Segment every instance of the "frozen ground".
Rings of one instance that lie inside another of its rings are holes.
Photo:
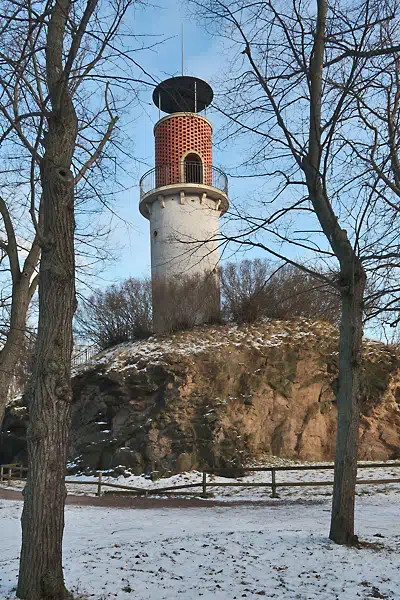
[[[400,549],[399,498],[393,486],[392,492],[359,496],[357,503],[357,532],[362,539],[371,543],[372,547],[357,549],[336,546],[328,540],[330,500],[323,497],[313,501],[279,500],[272,506],[241,506],[207,507],[207,500],[203,508],[111,509],[68,506],[66,512],[66,528],[64,550],[65,577],[68,585],[77,595],[98,600],[107,598],[146,600],[183,599],[224,600],[270,598],[289,600],[353,600],[375,598],[394,600],[400,598]],[[1,565],[0,600],[12,598],[17,575],[20,540],[20,524],[21,502],[0,501],[0,559]]]
[[[325,347],[331,355],[337,354],[335,340],[338,334],[338,328],[327,323],[299,318],[291,321],[264,320],[255,324],[231,324],[215,327],[209,325],[197,327],[193,330],[180,332],[166,336],[153,336],[146,340],[127,342],[101,352],[73,369],[73,375],[81,375],[85,370],[96,369],[106,372],[115,370],[121,373],[126,370],[145,371],[149,366],[163,362],[170,356],[182,355],[189,356],[216,349],[230,346],[245,347],[260,351],[290,344],[291,348],[297,345],[308,346],[312,349]],[[370,339],[364,338],[364,351],[369,361],[391,361],[396,352],[395,348]]]
[[[216,328],[208,326],[202,327],[197,327],[193,330],[180,332],[166,336],[153,336],[146,340],[124,343],[99,353],[86,362],[74,368],[73,374],[77,375],[88,369],[104,367],[106,371],[130,369],[145,370],[149,364],[157,364],[170,354],[187,356],[200,353],[211,348],[218,348],[231,345],[239,346],[244,345],[257,349],[280,346],[290,340],[292,344],[296,342],[315,342],[322,333],[326,338],[328,328],[332,336],[337,334],[337,329],[327,323],[309,322],[303,318],[296,321],[264,321],[255,325],[249,324],[238,325],[234,324]]]

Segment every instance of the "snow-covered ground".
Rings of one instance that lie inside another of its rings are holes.
[[[330,502],[327,498],[307,502],[279,500],[272,506],[227,506],[202,508],[112,509],[68,506],[66,510],[66,527],[64,549],[65,576],[67,584],[77,596],[98,600],[107,598],[146,600],[180,599],[231,600],[246,598],[255,600],[261,597],[289,600],[353,600],[373,598],[400,599],[400,548],[399,503],[397,493],[360,496],[357,503],[357,531],[361,539],[368,541],[373,546],[360,549],[335,546],[328,538]],[[0,543],[0,596],[2,600],[14,597],[13,589],[16,583],[20,542],[20,502],[0,501],[1,534]]]
[[[258,350],[273,347],[278,347],[289,342],[293,345],[297,343],[314,345],[321,344],[321,336],[325,341],[337,337],[337,328],[325,322],[313,322],[300,318],[294,321],[272,321],[266,320],[253,324],[231,324],[217,327],[207,326],[196,327],[194,330],[184,331],[166,336],[153,336],[147,339],[124,343],[101,352],[82,364],[75,366],[73,370],[73,376],[78,375],[89,369],[100,368],[106,371],[115,370],[121,372],[128,369],[146,370],[150,364],[157,364],[171,354],[188,356],[231,345],[238,346],[244,346]],[[367,341],[367,353],[381,352],[376,343]]]
[[[203,352],[230,346],[245,347],[260,351],[290,344],[291,348],[300,345],[304,347],[327,349],[331,355],[337,354],[337,344],[338,328],[328,323],[299,318],[288,321],[271,320],[266,319],[254,324],[230,324],[214,327],[209,325],[196,327],[192,330],[179,332],[166,336],[153,336],[147,339],[123,343],[106,350],[102,351],[85,362],[74,367],[73,376],[79,375],[87,370],[98,369],[107,372],[113,370],[120,373],[126,370],[146,371],[149,366],[165,361],[169,355],[180,355],[189,356],[199,354]],[[364,338],[364,353],[371,362],[391,361],[397,351],[394,347],[371,339]]]
[[[400,599],[400,484],[385,484],[377,486],[358,485],[357,490],[357,532],[361,539],[373,544],[372,548],[354,549],[337,547],[328,540],[331,486],[278,488],[279,499],[270,501],[271,488],[210,487],[214,499],[224,500],[227,506],[210,506],[208,500],[204,500],[204,508],[169,508],[167,498],[165,508],[127,509],[68,506],[66,510],[66,530],[64,552],[65,575],[68,585],[78,597],[99,599],[112,598],[145,600],[214,598],[224,600],[265,597],[289,600],[354,600],[371,598]],[[17,575],[20,540],[19,522],[21,507],[19,502],[0,501],[0,526],[2,533],[0,541],[0,600],[12,598]],[[106,481],[142,488],[155,488],[201,482],[201,473],[191,471],[153,482],[142,476],[104,477]],[[277,481],[332,481],[333,471],[327,470],[277,472]],[[388,463],[385,468],[364,468],[359,470],[359,479],[379,479],[400,478],[400,468]],[[248,473],[240,482],[271,482],[270,472]],[[97,487],[68,483],[69,493],[95,494]],[[295,466],[294,462],[283,459],[270,459],[271,466]],[[208,475],[208,482],[232,482],[239,481]],[[265,506],[251,502],[267,500]],[[80,477],[79,480],[93,480],[93,477]]]

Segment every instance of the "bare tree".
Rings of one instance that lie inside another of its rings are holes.
[[[28,226],[30,219],[28,210],[16,193],[10,193],[7,199],[0,197],[0,342],[0,428],[4,414],[4,409],[17,380],[19,384],[19,391],[23,386],[22,372],[28,375],[28,371],[21,368],[27,344],[31,347],[33,324],[36,319],[32,319],[31,327],[27,325],[29,310],[38,285],[38,267],[40,255],[40,247],[37,234]],[[80,222],[78,209],[78,218],[75,230],[75,245],[78,262],[77,269],[78,281],[80,277],[82,290],[96,274],[100,262],[103,269],[106,263],[115,260],[115,252],[109,241],[111,226],[98,223],[96,219],[96,207],[86,203],[85,212],[92,218],[89,225]],[[14,189],[24,185],[24,176],[10,185],[4,187]],[[82,201],[78,190],[76,194],[77,202]],[[18,211],[13,210],[17,203]]]
[[[3,296],[1,304],[7,315],[7,322],[3,324],[3,346],[0,352],[0,426],[3,419],[4,411],[8,398],[9,389],[15,375],[15,371],[25,345],[26,321],[29,305],[37,287],[38,280],[37,269],[40,253],[40,247],[36,235],[26,257],[21,266],[19,247],[15,230],[6,201],[0,196],[0,214],[3,222],[5,237],[0,243],[0,250],[2,254],[0,260],[2,265],[8,264],[5,270],[10,272],[11,290],[8,286],[9,293]]]
[[[2,194],[0,200],[0,343],[0,425],[17,365],[19,353],[23,352],[27,310],[38,284],[38,263],[40,255],[41,205],[42,191],[40,177],[40,160],[43,156],[47,134],[50,97],[47,93],[45,45],[45,30],[47,26],[48,14],[40,18],[40,9],[20,6],[11,0],[2,4],[0,11],[3,25],[0,29],[0,89],[2,93],[0,103],[0,172],[2,179]],[[99,262],[103,264],[115,259],[115,251],[108,241],[112,225],[101,221],[105,209],[112,210],[113,193],[123,190],[123,185],[119,183],[125,173],[124,161],[133,159],[126,143],[128,138],[118,125],[118,111],[124,112],[137,98],[137,85],[129,65],[135,66],[135,60],[128,54],[119,53],[120,66],[110,78],[103,69],[108,60],[116,61],[117,49],[112,48],[121,19],[117,15],[119,9],[124,13],[126,3],[118,3],[109,25],[109,30],[100,35],[95,32],[86,33],[85,46],[78,49],[78,68],[71,69],[71,86],[78,119],[78,131],[72,163],[75,183],[75,253],[78,257],[77,272],[85,272],[79,283],[84,287],[87,283],[88,275],[94,276]],[[102,26],[105,22],[97,8],[94,12],[96,25]],[[66,25],[66,38],[71,40],[72,21]],[[131,34],[126,30],[126,38]]]
[[[252,260],[244,260],[239,263],[229,263],[220,268],[221,291],[223,311],[225,316],[236,322],[253,322],[258,320],[265,316],[267,306],[269,300],[269,296],[266,292],[267,284],[270,277],[270,274],[267,262],[259,259]]]
[[[400,154],[400,57],[398,43],[398,19],[391,18],[380,22],[380,37],[382,46],[395,49],[384,61],[380,55],[371,57],[365,70],[365,79],[351,90],[357,105],[359,135],[357,144],[350,137],[349,145],[353,154],[353,159],[360,171],[364,170],[369,176],[365,181],[372,207],[367,206],[370,219],[376,198],[380,200],[379,215],[379,222],[373,224],[381,235],[370,236],[363,260],[370,282],[365,299],[368,321],[378,318],[387,335],[387,327],[396,328],[400,322],[400,283],[398,277],[393,276],[400,269],[400,256],[397,242],[398,232],[398,220],[400,213]],[[394,12],[398,7],[394,2],[391,7]]]
[[[2,147],[6,152],[13,143],[28,166],[30,215],[41,256],[39,272],[39,319],[32,378],[26,392],[29,420],[27,437],[29,464],[22,519],[22,546],[17,596],[30,600],[70,598],[64,584],[62,566],[62,540],[64,524],[65,485],[64,478],[70,427],[72,394],[71,385],[72,319],[76,308],[74,235],[76,189],[78,185],[89,194],[98,197],[98,185],[94,187],[88,175],[105,157],[117,127],[118,98],[112,88],[120,95],[121,105],[127,102],[126,93],[135,92],[133,69],[137,64],[128,48],[129,30],[122,30],[132,0],[119,0],[106,6],[98,0],[56,0],[48,2],[23,3],[7,0],[1,6],[0,49],[0,114],[3,120]],[[124,42],[117,36],[124,33]]]
[[[105,349],[120,343],[145,338],[152,334],[152,292],[151,281],[147,279],[143,280],[131,278],[118,285],[114,285],[104,290],[98,290],[88,299],[83,301],[76,314],[75,318],[76,324],[75,329],[79,338],[86,340],[95,345],[100,349]]]
[[[341,308],[337,442],[330,538],[339,544],[354,544],[354,512],[359,420],[360,373],[366,279],[386,264],[385,278],[393,291],[400,246],[394,224],[398,213],[397,203],[390,199],[393,193],[380,168],[374,174],[356,158],[371,142],[362,121],[359,98],[363,105],[373,107],[374,87],[380,81],[386,89],[385,74],[398,60],[400,46],[381,32],[398,27],[398,7],[396,1],[376,2],[293,1],[290,5],[280,0],[251,3],[241,0],[226,2],[215,0],[193,3],[216,35],[226,37],[234,54],[224,94],[221,89],[218,109],[230,119],[225,140],[240,135],[252,138],[251,154],[238,168],[269,178],[268,196],[252,207],[242,207],[231,210],[230,225],[238,225],[236,232],[223,236],[220,242],[235,242],[244,247],[258,247],[278,258],[296,266],[327,285],[332,285],[340,292]],[[388,167],[398,151],[386,143],[385,150]],[[384,282],[374,278],[375,293],[385,295]],[[338,277],[326,277],[324,265],[333,273],[339,270]]]
[[[155,332],[169,333],[186,329],[191,329],[197,325],[208,323],[215,323],[221,320],[220,307],[220,293],[217,275],[215,270],[205,274],[197,273],[190,275],[172,276],[168,279],[162,278],[152,278],[152,295],[154,312],[153,327]]]
[[[339,323],[340,302],[339,295],[333,287],[317,280],[309,274],[294,266],[283,263],[278,266],[270,261],[258,259],[244,260],[238,263],[226,263],[221,268],[221,293],[224,318],[238,322],[253,322],[263,318],[288,320],[298,317],[318,319],[332,323]]]

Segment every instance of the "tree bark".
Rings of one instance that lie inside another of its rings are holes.
[[[74,177],[68,168],[58,166],[45,157],[41,169],[43,196],[44,238],[39,278],[39,324],[32,379],[27,393],[29,420],[27,436],[28,448],[28,478],[24,495],[24,508],[22,518],[22,544],[20,570],[17,593],[18,597],[33,600],[49,599],[60,600],[70,597],[64,586],[62,563],[62,539],[64,526],[65,482],[65,469],[69,439],[72,394],[70,378],[72,345],[72,321],[75,305],[74,262]]]
[[[72,390],[71,386],[72,320],[76,305],[75,291],[74,222],[74,178],[71,167],[77,134],[77,117],[63,72],[63,42],[68,13],[71,7],[70,0],[61,0],[54,5],[48,29],[46,55],[46,70],[52,110],[48,118],[48,130],[45,143],[45,152],[40,164],[43,230],[41,237],[41,260],[39,272],[39,320],[32,378],[26,394],[29,417],[27,436],[28,456],[28,477],[25,489],[22,519],[22,544],[17,596],[27,600],[63,600],[71,597],[64,585],[62,562],[62,542],[64,526],[65,489],[65,473],[71,423]]]
[[[359,433],[359,399],[363,325],[363,299],[366,277],[361,262],[348,238],[347,233],[340,225],[323,185],[321,174],[321,123],[323,88],[323,76],[326,35],[326,24],[328,5],[327,0],[317,0],[318,9],[313,50],[310,62],[310,118],[309,149],[307,160],[302,162],[311,201],[323,231],[330,244],[332,249],[340,264],[341,272],[340,283],[342,312],[341,316],[338,378],[339,386],[337,397],[338,413],[333,500],[331,518],[330,538],[338,544],[351,544],[355,543],[354,524],[355,490],[357,470],[357,457]]]
[[[363,327],[362,321],[363,309],[363,297],[366,280],[365,273],[358,259],[353,259],[357,266],[349,269],[349,274],[343,277],[341,284],[341,301],[342,309],[340,331],[339,368],[337,401],[338,413],[334,481],[331,521],[331,525],[329,537],[336,543],[354,545],[357,541],[354,530],[355,489],[356,484],[359,431],[359,405]]]

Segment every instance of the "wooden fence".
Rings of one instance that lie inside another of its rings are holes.
[[[12,464],[6,464],[0,465],[0,483],[7,481],[7,485],[10,486],[12,479],[23,479],[24,474],[28,469],[21,464],[14,463]],[[13,478],[13,474],[15,475]]]
[[[215,487],[248,487],[271,488],[271,498],[277,498],[277,488],[317,486],[333,486],[333,481],[277,481],[277,472],[294,471],[333,470],[335,465],[330,465],[305,465],[274,467],[245,467],[239,470],[244,473],[255,472],[271,472],[271,482],[247,482],[237,481],[223,482],[207,481],[207,475],[223,475],[229,473],[227,469],[208,470],[203,472],[201,481],[194,483],[182,484],[157,488],[141,488],[104,481],[101,471],[97,480],[88,481],[68,480],[68,483],[82,485],[97,485],[97,495],[100,496],[103,487],[117,489],[137,495],[147,496],[160,494],[165,495],[199,495],[204,498],[208,498],[207,489]],[[400,477],[385,479],[358,479],[356,484],[371,485],[380,485],[396,483],[400,483]],[[357,468],[400,468],[400,462],[386,463],[377,463],[359,463]],[[200,493],[192,493],[195,488],[201,489]],[[182,490],[189,490],[188,492]]]
[[[271,489],[271,498],[278,498],[277,492],[278,488],[324,486],[333,486],[333,481],[277,481],[277,473],[292,471],[334,470],[334,464],[327,465],[297,465],[277,467],[244,467],[239,470],[244,474],[254,472],[271,472],[271,482],[244,482],[240,481],[218,482],[207,480],[207,475],[228,475],[232,470],[225,469],[207,470],[202,473],[201,481],[197,482],[156,488],[140,488],[103,480],[103,473],[99,471],[97,479],[83,481],[78,479],[66,479],[66,483],[77,485],[96,486],[97,490],[97,496],[101,495],[103,488],[109,488],[126,492],[131,494],[144,496],[161,494],[166,495],[199,495],[205,498],[209,496],[207,489],[215,487],[255,487]],[[10,485],[13,478],[13,473],[21,479],[27,471],[21,464],[0,465],[0,483],[6,481]],[[382,485],[400,483],[400,477],[382,479],[357,479],[357,484],[368,485]],[[384,463],[374,462],[376,463],[358,463],[358,470],[367,468],[374,469],[378,468],[394,469],[400,467],[400,462]],[[193,492],[194,488],[199,488],[199,492]]]

